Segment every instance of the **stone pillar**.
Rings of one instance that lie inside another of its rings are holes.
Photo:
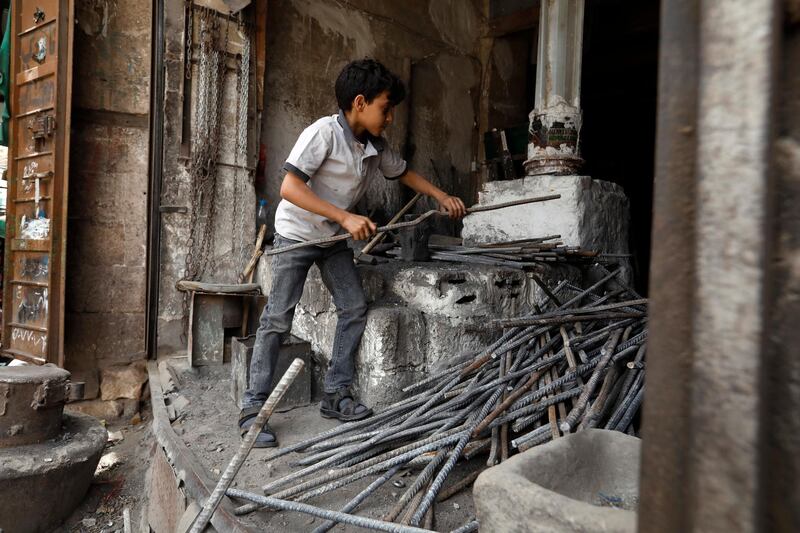
[[[527,175],[556,174],[575,174],[583,161],[578,152],[578,146],[581,123],[580,94],[584,0],[542,0],[539,31],[535,108],[530,114],[528,157],[525,163]]]

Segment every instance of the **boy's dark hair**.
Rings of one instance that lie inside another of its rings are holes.
[[[351,62],[343,68],[335,83],[335,91],[337,102],[340,108],[345,111],[351,111],[353,101],[359,94],[363,95],[367,102],[371,102],[384,91],[389,91],[389,99],[392,105],[398,105],[405,97],[406,93],[404,84],[399,78],[378,61],[371,59],[364,59]]]

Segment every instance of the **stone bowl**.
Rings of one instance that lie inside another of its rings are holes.
[[[638,503],[639,468],[641,440],[619,432],[595,429],[575,433],[531,449],[481,474],[476,481],[473,492],[479,522],[483,531],[500,531],[512,533],[543,532],[633,532],[636,528],[636,510]]]

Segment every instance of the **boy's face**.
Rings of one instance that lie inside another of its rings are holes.
[[[383,132],[393,121],[394,106],[389,99],[389,92],[385,90],[368,103],[361,94],[354,100],[354,106],[358,113],[357,117],[358,123],[374,136],[380,136]]]

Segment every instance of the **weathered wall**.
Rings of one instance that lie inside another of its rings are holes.
[[[459,195],[469,204],[475,200],[478,186],[470,165],[477,155],[477,100],[480,87],[481,66],[477,58],[479,40],[484,24],[480,0],[419,0],[403,2],[356,0],[333,2],[322,0],[274,0],[269,3],[265,110],[261,140],[266,146],[266,189],[262,192],[267,200],[272,218],[278,202],[283,163],[300,132],[318,118],[337,111],[333,87],[336,76],[347,62],[367,56],[380,60],[404,78],[404,62],[411,61],[409,99],[396,109],[401,122],[388,130],[386,135],[394,147],[407,149],[412,167],[451,193]],[[380,182],[367,192],[366,213],[375,208],[375,219],[386,220],[401,206],[407,195],[397,183]],[[432,160],[441,175],[440,181],[433,174]]]
[[[149,2],[120,2],[113,0],[77,0],[73,84],[72,134],[69,202],[65,333],[66,368],[79,380],[86,380],[87,397],[96,397],[103,370],[114,365],[126,364],[145,357],[145,325],[147,197],[149,124],[149,90],[151,11]]]
[[[158,353],[169,353],[186,348],[183,336],[184,294],[175,288],[176,282],[183,277],[191,219],[191,181],[189,171],[190,149],[182,135],[184,123],[184,109],[193,114],[197,87],[197,64],[193,62],[191,82],[185,78],[185,3],[181,0],[166,0],[165,5],[165,67],[164,143],[161,205],[185,207],[187,212],[163,212],[161,223],[160,279],[158,321]],[[214,222],[214,245],[210,252],[208,271],[200,277],[203,282],[233,283],[249,257],[255,237],[255,197],[252,183],[249,179],[241,195],[236,197],[236,228],[243,222],[244,231],[234,231],[234,178],[236,173],[235,144],[237,98],[236,94],[237,62],[229,59],[225,82],[216,195],[217,212]],[[234,54],[241,53],[241,39],[236,33],[236,25],[232,22],[228,40],[228,51]],[[191,102],[184,108],[184,93],[192,93]],[[253,166],[251,161],[238,161],[239,166]],[[239,169],[238,179],[242,180],[245,170]]]

